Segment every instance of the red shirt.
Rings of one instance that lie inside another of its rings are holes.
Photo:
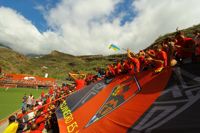
[[[134,68],[135,68],[133,64],[130,64],[129,67],[129,73],[131,74],[135,74]]]
[[[156,53],[156,58],[160,60],[164,61],[164,67],[168,66],[167,65],[167,53],[164,51],[160,51]]]
[[[140,56],[139,58],[140,64],[144,63],[145,61],[145,56]]]
[[[82,89],[85,85],[85,80],[83,79],[77,79],[75,80],[76,84],[76,90],[78,90]]]
[[[38,130],[42,131],[45,127],[45,120],[44,116],[40,115],[42,116],[40,116],[36,119],[35,123],[39,125]]]
[[[116,72],[118,75],[121,71],[121,63],[117,63]]]
[[[135,66],[136,72],[139,72],[140,70],[140,63],[139,59],[133,57],[129,59],[131,60],[131,61]]]
[[[124,70],[129,70],[129,65],[128,60],[125,60],[123,63]]]
[[[47,98],[46,100],[46,104],[50,103],[51,102],[50,98]]]
[[[53,89],[51,87],[49,90],[49,94],[52,95],[53,95]]]
[[[23,113],[21,113],[17,115],[17,118],[20,119],[23,117]]]
[[[115,71],[113,67],[114,66],[109,65],[108,68],[110,72],[114,75],[115,75]]]
[[[181,46],[182,47],[178,48],[177,53],[179,56],[184,58],[191,57],[193,53],[192,51],[186,51],[182,49],[185,48],[192,48],[195,43],[193,39],[191,38],[185,38],[181,41],[178,41],[175,45]]]

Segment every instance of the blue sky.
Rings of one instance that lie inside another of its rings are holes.
[[[134,18],[137,14],[137,12],[132,8],[133,0],[123,0],[123,1],[117,4],[114,11],[109,17],[112,19],[116,17],[120,17],[118,16],[122,13],[126,14],[121,18],[123,19],[120,21],[120,25],[123,26],[125,23],[133,21]]]
[[[55,6],[58,1],[59,3],[59,0],[1,0],[0,2],[0,6],[3,6],[11,8],[15,10],[33,23],[38,29],[38,30],[42,32],[48,29],[48,27],[43,15],[41,11],[37,9],[37,6],[41,5],[42,6],[46,9],[48,8],[49,9]]]
[[[56,4],[60,2],[60,0],[1,0],[0,2],[0,6],[3,6],[11,8],[15,10],[26,18],[32,22],[32,24],[36,26],[40,32],[44,32],[45,31],[49,28],[45,19],[44,18],[44,14],[41,12],[42,11],[37,9],[38,6],[42,6],[47,11],[56,6]],[[132,8],[131,6],[133,1],[134,0],[123,0],[123,1],[117,4],[114,10],[108,17],[108,18],[111,22],[114,18],[119,17],[120,14],[123,13],[125,14],[120,22],[121,27],[122,26],[127,22],[131,22],[134,18],[136,15],[136,14]]]

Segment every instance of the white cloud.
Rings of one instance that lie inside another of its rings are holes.
[[[158,36],[166,33],[175,31],[176,27],[182,28],[186,28],[200,23],[200,18],[199,16],[200,10],[199,6],[200,2],[199,0],[146,0],[135,0],[132,5],[135,11],[137,11],[137,15],[132,22],[129,22],[122,26],[119,25],[122,18],[122,15],[112,21],[108,21],[108,18],[115,8],[116,4],[122,1],[122,0],[69,0],[63,0],[50,10],[43,10],[41,6],[36,7],[43,12],[48,24],[54,31],[49,30],[42,33],[28,20],[14,10],[0,6],[0,42],[4,43],[17,50],[24,53],[47,53],[55,49],[64,52],[76,55],[85,54],[112,54],[113,52],[106,47],[110,43],[116,43],[122,48],[130,48],[135,51],[146,47],[152,43]]]

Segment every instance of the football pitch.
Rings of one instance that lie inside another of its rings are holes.
[[[6,117],[10,115],[12,113],[19,109],[21,109],[22,102],[22,98],[26,92],[27,97],[28,95],[29,97],[30,93],[37,99],[40,95],[42,91],[43,90],[45,91],[43,92],[47,92],[47,89],[44,90],[44,89],[38,89],[38,90],[30,88],[10,88],[7,90],[4,88],[0,88],[0,120],[1,120]]]

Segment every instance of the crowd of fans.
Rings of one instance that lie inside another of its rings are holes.
[[[2,73],[0,79],[0,86],[4,88],[15,88],[19,87],[34,88],[39,89],[37,88],[43,87],[47,87],[45,88],[52,87],[55,83],[55,79],[51,78],[42,77],[36,76],[32,76],[24,74],[14,74]]]
[[[46,88],[53,86],[54,82],[50,81],[46,80],[48,81],[33,80],[19,79],[16,80],[16,79],[9,78],[11,77],[3,76],[0,80],[0,86],[5,87],[10,86],[14,86],[15,88],[18,87],[28,87],[33,88],[44,87],[48,87]]]
[[[181,31],[177,31],[177,32],[174,37],[169,38],[169,37],[164,40],[164,41],[154,45],[153,47],[145,50],[141,50],[138,54],[133,53],[128,48],[127,53],[128,58],[117,62],[117,63],[113,64],[109,64],[106,69],[106,72],[105,77],[113,77],[120,74],[125,73],[135,74],[136,73],[148,70],[152,70],[152,69],[157,73],[161,72],[165,67],[170,66],[180,65],[187,62],[191,62],[195,63],[200,62],[200,33],[196,31],[194,38],[185,37],[184,33]]]
[[[200,33],[196,32],[194,38],[185,37],[183,32],[178,31],[174,37],[165,39],[164,41],[160,43],[155,45],[151,48],[145,50],[141,50],[138,54],[133,53],[128,48],[127,53],[127,58],[122,60],[117,61],[115,64],[110,64],[104,69],[97,68],[97,74],[95,75],[75,74],[69,73],[69,76],[76,82],[73,84],[64,84],[60,87],[55,86],[50,88],[48,94],[42,92],[40,98],[36,100],[31,94],[27,98],[26,94],[22,99],[22,109],[21,113],[16,116],[9,117],[9,125],[3,133],[15,133],[13,132],[21,133],[30,129],[30,133],[41,133],[45,130],[55,132],[59,131],[56,117],[55,113],[55,109],[60,103],[66,97],[73,92],[78,90],[91,83],[103,79],[110,79],[118,75],[128,73],[133,74],[144,71],[149,70],[154,70],[155,73],[159,73],[166,67],[171,66],[180,65],[186,62],[193,62],[195,63],[200,62]]]
[[[55,109],[66,96],[74,91],[72,87],[73,86],[64,85],[61,87],[51,87],[46,95],[42,90],[40,97],[36,100],[32,94],[31,93],[28,97],[25,93],[22,99],[22,107],[20,113],[11,116],[12,118],[12,122],[10,122],[10,116],[9,119],[9,125],[4,132],[5,133],[21,133],[25,132],[30,131],[30,133],[42,133],[43,131],[50,132],[59,132],[56,115],[55,114]],[[12,125],[13,121],[15,126]]]

